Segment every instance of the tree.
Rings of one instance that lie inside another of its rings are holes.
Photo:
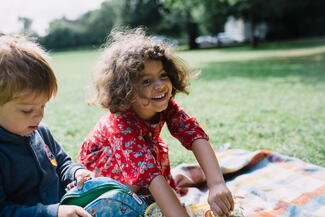
[[[169,9],[172,10],[178,10],[183,12],[185,19],[185,31],[187,32],[188,38],[188,44],[190,49],[194,49],[198,48],[198,46],[195,41],[196,37],[198,37],[199,32],[198,23],[194,18],[193,13],[194,15],[194,12],[200,4],[202,2],[199,0],[165,0],[164,2],[164,6]]]
[[[294,1],[284,0],[271,0],[272,16],[268,18],[268,23],[270,27],[270,32],[269,37],[273,39],[293,38],[306,37],[314,36],[325,35],[325,29],[323,28],[323,24],[325,21],[324,10],[325,12],[325,1],[321,0],[315,0],[311,1],[299,0]]]
[[[214,35],[220,32],[224,32],[224,25],[226,22],[229,15],[229,3],[226,1],[203,1],[202,4],[201,11],[198,16],[200,25],[203,28],[210,34]]]
[[[186,21],[185,15],[182,11],[178,10],[169,10],[165,7],[161,7],[159,11],[160,11],[162,18],[161,22],[156,26],[155,30],[157,34],[162,35],[166,35],[181,38],[185,37],[184,36],[185,27]]]
[[[113,8],[112,2],[104,1],[99,9],[92,11],[90,11],[86,13],[79,18],[79,25],[83,27],[84,29],[82,39],[83,37],[84,44],[89,45],[99,45],[105,42],[106,37],[113,27],[117,19],[116,18],[117,15]]]
[[[223,30],[224,23],[225,23],[229,13],[230,6],[228,0],[164,0],[164,6],[171,10],[177,10],[182,11],[185,17],[185,31],[187,32],[188,38],[189,48],[194,49],[198,47],[195,41],[200,32],[207,32],[210,34],[215,34]]]
[[[50,23],[49,33],[45,36],[40,39],[40,43],[46,47],[48,49],[62,49],[74,47],[82,45],[82,41],[81,37],[84,30],[81,26],[77,24],[77,21],[72,21],[68,20],[64,17],[60,19],[54,21]]]
[[[18,21],[22,23],[22,32],[25,33],[30,33],[31,31],[31,27],[33,22],[31,18],[25,17],[18,17]]]
[[[256,24],[263,22],[267,23],[270,28],[269,33],[269,38],[272,34],[272,38],[296,38],[306,36],[314,36],[322,34],[325,34],[325,31],[322,24],[325,20],[324,15],[325,5],[325,1],[321,0],[305,1],[307,0],[267,0],[269,1],[261,0],[228,0],[231,4],[231,13],[238,17],[243,17],[245,20],[250,22],[252,26],[251,31],[252,38],[251,39],[251,43],[253,47],[257,46],[257,40],[254,36]]]
[[[114,24],[116,15],[110,2],[111,1],[104,1],[99,9],[88,12],[82,15],[76,20],[69,20],[64,17],[51,22],[48,34],[41,38],[41,44],[50,49],[58,49],[75,47],[86,46],[98,46],[104,42],[108,34],[111,30]]]
[[[120,2],[114,4],[116,5],[118,4],[119,24],[120,25],[128,26],[132,28],[139,26],[143,26],[147,27],[153,33],[157,32],[159,28],[160,23],[161,23],[163,18],[160,12],[161,4],[159,0],[114,0]]]

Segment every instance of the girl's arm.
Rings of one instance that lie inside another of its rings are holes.
[[[162,175],[157,175],[151,182],[149,186],[149,189],[154,198],[166,217],[189,217],[185,209],[181,204],[176,195],[165,179]]]
[[[220,168],[218,161],[215,154],[208,141],[204,139],[198,139],[193,142],[192,150],[198,162],[203,170],[205,175],[207,179],[207,183],[209,190],[209,194],[208,201],[211,208],[214,213],[220,216],[228,215],[232,211],[234,207],[234,202],[231,193],[225,184]]]

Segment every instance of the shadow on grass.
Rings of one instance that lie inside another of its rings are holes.
[[[199,79],[208,80],[216,80],[232,78],[245,78],[259,80],[270,78],[282,78],[294,76],[299,78],[300,82],[312,84],[323,83],[325,82],[325,53],[303,57],[277,58],[262,59],[256,60],[237,61],[215,62],[207,62],[200,65],[202,71]]]
[[[281,50],[285,49],[286,50],[315,48],[317,47],[324,46],[325,44],[325,38],[319,38],[321,39],[300,40],[283,41],[275,42],[260,42],[258,46],[259,47],[253,48],[248,44],[250,43],[242,44],[237,44],[237,45],[220,48],[218,49],[222,49],[223,52],[228,52],[243,51],[245,52],[249,50],[254,51],[272,51]],[[216,48],[211,48],[214,49]],[[208,50],[210,49],[205,49]]]
[[[310,39],[292,40],[288,41],[270,42],[262,43],[256,48],[254,49],[261,50],[268,50],[287,49],[293,49],[308,48],[317,47],[325,45],[325,38],[323,37],[324,38],[314,39]]]

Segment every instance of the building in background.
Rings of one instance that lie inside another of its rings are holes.
[[[248,22],[246,22],[241,18],[236,19],[235,17],[231,16],[229,16],[225,24],[224,28],[225,34],[232,38],[238,42],[244,42],[249,41],[252,36],[251,31],[251,24]],[[255,30],[254,35],[258,40],[265,40],[265,39],[267,32],[267,25],[264,23],[260,23],[262,24],[257,25]]]

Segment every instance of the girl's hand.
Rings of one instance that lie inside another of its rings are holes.
[[[208,202],[213,213],[221,217],[225,216],[229,216],[230,212],[234,209],[234,203],[231,192],[230,192],[225,183],[221,183],[219,184],[213,185],[209,190]]]
[[[84,180],[84,178],[89,177],[93,177],[95,176],[94,173],[88,170],[84,169],[80,169],[76,170],[75,174],[75,178],[77,182],[77,187],[78,189],[82,189]]]
[[[193,142],[192,149],[196,157],[206,176],[207,183],[209,190],[208,202],[213,213],[221,217],[228,216],[234,207],[234,202],[231,193],[227,187],[224,181],[217,158],[216,157],[215,153],[208,142],[203,139],[198,139]]]
[[[60,205],[58,209],[58,217],[92,217],[92,215],[91,215],[81,207],[72,205]]]

